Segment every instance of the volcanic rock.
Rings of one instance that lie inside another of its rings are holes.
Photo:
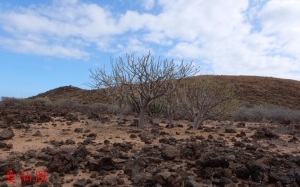
[[[161,153],[162,157],[168,160],[174,160],[175,158],[180,156],[180,150],[177,148],[173,146],[167,145],[168,146],[164,146],[162,149]]]
[[[10,129],[5,129],[1,131],[0,132],[0,140],[6,140],[10,139],[14,136],[14,132]]]

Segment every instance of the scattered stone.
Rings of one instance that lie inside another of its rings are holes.
[[[245,127],[245,123],[244,122],[240,122],[238,123],[237,124],[237,128],[244,128]]]
[[[49,122],[52,120],[51,117],[45,114],[44,114],[40,116],[40,123],[44,123]]]
[[[77,170],[78,166],[77,160],[71,155],[67,153],[59,152],[57,155],[53,156],[51,160],[50,160],[48,165],[47,166],[49,172],[56,172],[60,173],[61,172],[68,173],[72,171],[73,170]]]
[[[130,138],[133,139],[137,138],[137,135],[133,134],[132,135],[131,133]]]
[[[112,170],[116,168],[116,164],[115,163],[111,157],[104,157],[102,158],[97,160],[91,159],[89,159],[87,165],[90,170],[93,171],[105,170],[107,171]]]
[[[226,130],[225,128],[225,133],[237,133],[237,131],[236,130],[231,128],[227,128]]]
[[[229,167],[229,163],[228,158],[227,160],[225,156],[221,156],[219,153],[213,152],[207,152],[203,154],[202,154],[200,158],[201,159],[196,160],[196,165],[199,165],[203,167],[218,167],[227,168]]]
[[[12,138],[13,136],[14,138],[14,132],[10,129],[5,129],[1,131],[0,132],[0,140],[7,140]]]
[[[235,142],[234,143],[235,148],[236,147],[240,147],[241,148],[245,147],[245,144],[243,142],[237,141]]]
[[[75,144],[75,141],[70,139],[67,139],[65,142],[66,145],[70,145]]]
[[[87,155],[88,155],[88,152],[85,146],[83,145],[79,145],[75,151],[72,155],[78,162],[81,162],[85,160]]]
[[[83,128],[75,128],[74,132],[81,133],[83,132]]]
[[[254,161],[249,161],[246,165],[247,169],[248,169],[250,174],[253,181],[257,182],[268,181],[267,169],[265,165],[258,163]]]
[[[8,149],[12,149],[13,148],[13,144],[11,143],[7,144],[6,145],[7,150]]]
[[[76,180],[73,184],[73,186],[78,187],[84,187],[86,184],[86,179],[80,179]]]
[[[50,161],[52,158],[53,157],[45,153],[41,153],[37,155],[37,158],[41,160],[48,161]]]
[[[236,177],[243,179],[248,179],[250,177],[250,173],[246,166],[244,165],[240,165],[236,166],[236,168],[235,173]]]
[[[153,183],[153,175],[151,173],[145,172],[139,172],[133,171],[131,175],[131,181],[135,184],[142,184],[149,183],[149,184]]]
[[[0,161],[0,162],[0,175],[2,176],[6,174],[7,174],[7,172],[11,170],[15,172],[21,171],[20,170],[22,166],[19,162],[2,161]]]
[[[23,156],[27,161],[27,159],[34,158],[36,155],[36,150],[30,149],[31,150],[27,150],[24,154]]]
[[[33,135],[33,136],[37,136],[42,137],[42,135],[40,131],[36,131]]]
[[[253,138],[262,139],[269,138],[274,139],[278,139],[279,137],[278,135],[274,133],[269,129],[265,128],[260,128],[262,129],[257,129],[257,130],[253,136]]]
[[[174,160],[175,158],[180,156],[180,150],[177,148],[173,146],[167,145],[168,146],[164,146],[162,149],[161,154],[162,157],[168,160]]]
[[[182,180],[181,176],[176,173],[176,172],[163,171],[158,173],[157,173],[154,178],[155,178],[156,182],[163,186],[166,186],[179,187],[183,186],[184,181]]]
[[[0,148],[5,148],[6,147],[6,143],[5,143],[1,141],[0,142]]]
[[[275,183],[279,181],[282,185],[292,184],[292,183],[296,182],[296,179],[294,175],[289,175],[279,172],[279,170],[277,168],[273,167],[271,169],[270,167],[269,176],[269,180],[270,182],[274,182]]]

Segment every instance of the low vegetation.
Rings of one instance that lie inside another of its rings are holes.
[[[296,123],[300,123],[300,111],[298,110],[293,110],[284,108],[276,107],[257,106],[245,107],[247,106],[242,106],[234,112],[233,113],[232,117],[234,121],[239,121],[260,122],[276,122],[281,123],[291,121],[289,122]]]

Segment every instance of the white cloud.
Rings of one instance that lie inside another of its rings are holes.
[[[276,49],[277,52],[286,54],[294,56],[299,58],[299,53],[300,49],[299,45],[300,41],[300,24],[299,20],[300,14],[300,1],[296,0],[284,0],[286,1],[278,0],[271,0],[267,4],[262,10],[259,15],[261,20],[262,28],[262,34],[267,35],[274,35],[277,39],[277,43],[278,47]]]
[[[11,50],[16,52],[30,54],[40,55],[51,56],[55,56],[63,58],[73,58],[77,59],[88,58],[89,54],[79,49],[70,47],[65,47],[58,45],[50,45],[42,43],[37,43],[29,40],[23,39],[15,40],[3,38],[0,38],[0,46],[3,48]]]
[[[150,50],[152,55],[156,54],[155,53],[153,49],[151,48],[146,44],[136,38],[133,37],[126,40],[125,44],[120,44],[117,46],[118,50],[118,55],[116,56],[123,56],[125,53],[130,54],[135,54],[135,56],[142,56],[148,54]]]
[[[93,52],[86,52],[94,45],[97,49],[104,52],[112,52],[118,55],[129,53],[147,54],[149,50],[156,54],[179,59],[192,59],[197,63],[205,66],[204,70],[218,74],[248,74],[273,76],[300,79],[300,75],[294,73],[300,70],[300,56],[299,52],[300,34],[300,23],[298,19],[300,15],[300,0],[255,0],[251,1],[245,0],[178,0],[174,1],[164,0],[141,0],[141,5],[147,12],[136,11],[128,9],[122,12],[112,12],[108,9],[97,4],[74,0],[62,1],[55,0],[53,4],[48,6],[32,6],[25,8],[17,8],[0,12],[0,29],[6,32],[7,38],[0,38],[1,47],[19,52],[61,57],[68,58],[88,58]],[[150,12],[155,7],[159,7],[160,12]]]
[[[141,0],[142,2],[143,7],[147,10],[151,10],[154,6],[155,4],[155,0]]]

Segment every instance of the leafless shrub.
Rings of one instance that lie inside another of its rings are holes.
[[[213,80],[208,78],[194,82],[185,84],[183,88],[179,92],[179,107],[181,110],[182,115],[186,115],[190,117],[193,121],[193,129],[198,129],[199,125],[203,123],[203,121],[210,119],[215,119],[221,117],[236,106],[233,99],[234,93],[234,88],[230,84],[226,85],[222,84],[216,80]]]
[[[271,108],[259,106],[256,106],[252,108],[241,107],[233,113],[232,118],[233,116],[233,120],[238,121],[245,121],[258,122],[269,121],[278,122],[289,121],[289,120],[294,123],[296,123],[300,122],[300,111],[296,111],[284,108]]]
[[[1,101],[0,102],[0,109],[1,109],[5,108],[5,104]]]
[[[2,97],[2,104],[3,102],[5,106],[18,106],[22,105],[21,100],[23,99],[20,99],[12,97]]]
[[[108,112],[117,114],[119,111],[119,106],[115,105],[112,105],[108,106],[107,110]],[[127,114],[132,113],[132,110],[130,106],[129,105],[125,105],[125,106],[122,112],[123,114]]]
[[[233,113],[232,117],[234,121],[246,121],[257,122],[261,122],[264,118],[264,110],[260,107],[248,108],[244,107],[240,107],[240,108],[233,112]]]
[[[109,106],[109,105],[101,103],[95,103],[90,106],[91,109],[95,109],[103,111],[107,111],[107,110]]]
[[[46,105],[44,104],[51,101],[47,98],[39,97],[38,97],[34,99],[28,99],[27,102],[27,106],[29,106],[40,107]]]
[[[47,108],[52,109],[56,107],[56,106],[57,105],[52,102],[48,102],[44,104],[44,107]]]
[[[292,111],[287,109],[278,108],[276,109],[265,109],[264,114],[266,120],[278,122],[284,121],[291,120],[292,115]]]
[[[74,104],[73,104],[72,108],[77,109],[83,109],[88,108],[88,106],[84,104],[76,103]]]
[[[73,101],[65,99],[61,99],[59,100],[58,100],[53,103],[55,107],[62,108],[72,108],[76,103]]]
[[[293,117],[293,122],[296,123],[300,123],[300,111],[298,110],[299,111],[295,111],[292,113]]]

